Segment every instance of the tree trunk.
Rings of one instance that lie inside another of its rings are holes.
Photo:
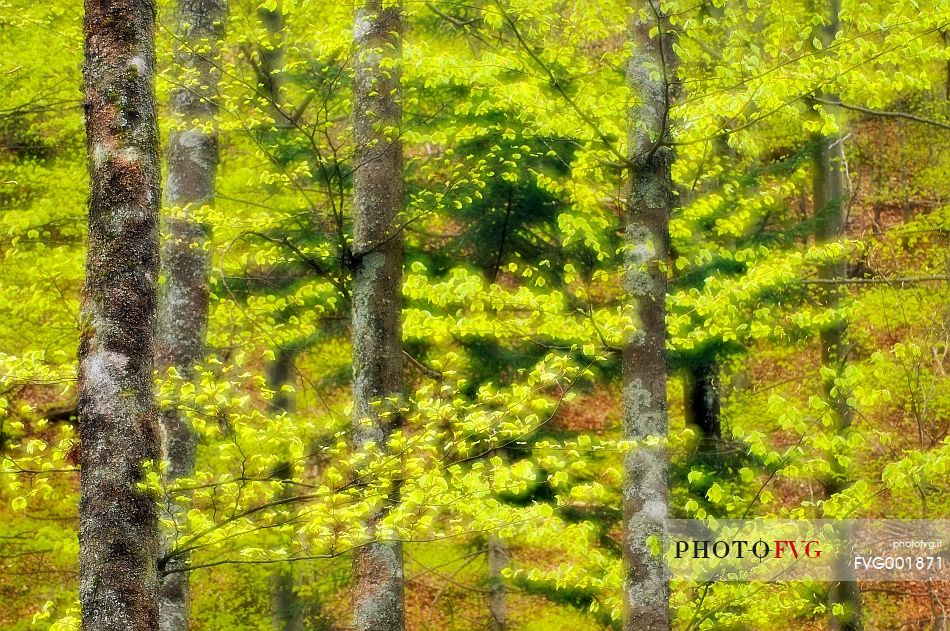
[[[510,556],[507,546],[504,541],[495,535],[491,535],[488,541],[489,608],[490,620],[489,627],[490,631],[504,631],[508,628],[507,623],[506,594],[504,580],[502,572],[509,564]]]
[[[817,215],[816,242],[820,244],[837,240],[844,235],[847,200],[842,140],[840,136],[816,138],[813,159],[813,190],[815,209]],[[845,608],[842,615],[831,614],[831,628],[837,631],[858,631],[862,628],[861,617],[861,598],[858,584],[854,579],[832,583],[828,596],[830,608],[839,603]],[[836,375],[842,374],[847,364],[846,324],[842,320],[820,331],[821,356],[823,366],[832,368]],[[848,392],[831,393],[835,383],[833,377],[824,384],[826,397],[831,405],[835,431],[840,435],[847,435],[853,419],[853,411],[847,401]],[[831,470],[823,485],[827,498],[849,487],[848,471],[840,465],[834,453],[829,453]],[[840,298],[838,286],[833,283],[822,286],[819,300],[822,306],[829,309],[838,307]],[[846,278],[846,260],[823,265],[818,276],[823,279]],[[854,576],[854,569],[846,555],[838,555],[833,561],[838,576]]]
[[[269,404],[270,409],[275,412],[291,413],[295,410],[296,404],[294,393],[283,389],[285,385],[293,386],[294,363],[295,351],[287,348],[279,348],[276,353],[275,359],[267,365],[267,386],[275,393]]]
[[[629,138],[630,176],[625,237],[625,290],[640,319],[638,329],[628,337],[623,349],[623,385],[622,400],[623,438],[641,441],[654,436],[665,441],[667,433],[665,296],[667,291],[666,265],[669,255],[669,221],[674,199],[671,174],[673,152],[668,145],[670,81],[676,78],[668,19],[655,17],[661,15],[659,4],[650,0],[635,4],[631,30],[634,52],[628,68],[628,83],[635,102],[629,114]],[[650,538],[663,538],[668,505],[668,459],[665,447],[640,447],[627,454],[624,461],[624,537],[622,548],[624,567],[623,581],[624,629],[631,631],[669,630],[670,626],[668,603],[669,589],[662,560],[651,552]],[[651,38],[650,29],[658,27],[660,31]]]
[[[160,307],[158,357],[160,372],[173,368],[185,379],[193,378],[195,367],[204,361],[209,295],[209,228],[193,215],[201,207],[213,203],[218,155],[218,140],[214,125],[218,76],[215,54],[223,34],[227,11],[225,0],[180,0],[177,16],[177,40],[181,42],[174,58],[180,81],[188,83],[176,86],[171,95],[170,110],[179,127],[169,137],[167,179],[165,189],[166,202],[171,211],[164,221],[167,235],[162,248],[162,270],[166,279]],[[164,441],[164,458],[170,462],[165,477],[170,481],[193,474],[196,440],[185,416],[176,408],[161,412]],[[179,571],[164,576],[160,589],[160,628],[164,631],[186,631],[189,627],[189,590],[187,573]],[[182,555],[171,560],[165,570],[180,570],[188,565],[188,556]],[[166,553],[175,543],[170,533],[165,543]]]
[[[283,90],[285,82],[285,76],[283,72],[285,61],[284,41],[285,15],[283,11],[282,0],[277,0],[273,9],[261,7],[258,11],[258,15],[268,34],[268,39],[258,44],[258,52],[260,59],[260,66],[256,68],[258,79],[264,93],[267,97],[274,122],[278,128],[287,128],[291,126],[287,113]]]
[[[934,589],[933,582],[927,581],[928,594],[930,599],[931,612],[933,621],[932,627],[933,631],[947,631],[948,627],[947,622],[947,614],[945,606],[941,602],[940,594]]]
[[[284,37],[285,19],[282,2],[278,0],[272,9],[261,7],[258,11],[258,16],[268,33],[269,39],[258,44],[260,66],[256,69],[261,87],[268,100],[274,122],[281,128],[287,128],[287,119],[282,108],[286,105],[283,96]],[[274,627],[279,631],[298,631],[304,628],[304,605],[297,591],[297,583],[291,563],[277,564],[271,576],[271,599]],[[267,371],[268,385],[276,392],[270,403],[271,411],[287,413],[294,412],[295,400],[293,394],[282,390],[283,385],[292,383],[293,377],[295,349],[282,348],[277,350],[276,359],[269,364]],[[283,462],[277,465],[272,475],[277,479],[291,476],[291,463]]]
[[[823,244],[837,241],[845,234],[849,194],[847,187],[843,134],[815,137],[813,151],[813,195],[816,224],[816,244]],[[831,627],[837,631],[857,631],[861,629],[861,598],[858,583],[852,579],[832,583],[828,594],[829,607],[839,604],[845,608],[842,615],[831,614]],[[821,356],[823,366],[833,368],[835,375],[843,373],[847,363],[846,324],[842,320],[820,331]],[[841,435],[847,434],[853,420],[853,411],[847,401],[847,392],[832,393],[834,379],[825,382],[826,396],[832,408],[836,432]],[[823,482],[825,494],[830,497],[849,486],[847,470],[840,465],[833,452],[829,456],[831,467],[829,478]],[[839,16],[840,0],[830,0],[829,21],[821,30],[823,48],[827,49],[833,42],[840,29]],[[835,284],[829,283],[823,287],[819,299],[822,306],[834,310],[840,303],[839,287]],[[847,262],[842,260],[822,266],[818,273],[821,279],[846,278]],[[854,569],[844,554],[833,559],[834,569],[839,576],[854,577]],[[836,95],[825,95],[826,100],[837,101]]]
[[[700,433],[700,449],[714,449],[721,439],[721,425],[720,421],[721,401],[719,363],[713,360],[699,360],[698,363],[689,365],[686,370],[684,393],[685,415],[687,423],[697,428]]]
[[[301,631],[303,627],[303,605],[296,588],[296,581],[291,562],[276,565],[271,577],[271,591],[274,626],[278,631]],[[287,349],[279,349],[274,360],[268,365],[267,374],[268,387],[276,393],[269,403],[272,410],[279,413],[290,413],[296,408],[293,393],[283,390],[283,385],[291,385],[293,381],[294,359],[294,351]],[[289,462],[280,462],[274,470],[273,477],[277,479],[286,479],[292,474],[292,468]],[[283,492],[284,497],[292,495],[292,490]]]
[[[403,22],[402,5],[382,0],[368,0],[355,14],[356,56],[354,114],[356,155],[353,259],[354,263],[353,286],[354,445],[359,448],[371,441],[383,446],[392,428],[400,422],[398,412],[388,401],[399,396],[401,390],[402,356],[401,321],[402,233],[396,222],[404,202],[402,145],[399,135],[401,127],[400,82],[400,47]],[[404,629],[403,576],[402,548],[398,542],[378,541],[358,549],[354,559],[354,628],[358,631],[391,631]],[[387,509],[384,505],[367,523],[370,534]],[[398,500],[398,489],[394,489],[390,501]]]
[[[286,563],[277,568],[271,576],[272,590],[272,601],[274,628],[280,631],[300,631],[304,630],[303,621],[303,605],[296,590],[297,584],[291,563]]]
[[[848,196],[844,174],[844,156],[841,136],[815,138],[813,160],[813,191],[816,219],[816,244],[825,244],[839,240],[845,233],[845,211]],[[847,365],[846,324],[843,320],[825,328],[820,333],[821,357],[823,365],[834,369],[836,374],[841,373]],[[827,396],[831,402],[838,430],[844,432],[850,427],[853,417],[853,411],[847,402],[847,393],[831,394],[833,379],[825,384]],[[823,265],[818,271],[819,277],[827,280],[847,278],[847,264],[844,259]],[[823,285],[819,297],[821,305],[829,309],[838,308],[840,301],[840,290],[834,282]],[[830,483],[834,493],[841,489],[841,481]]]
[[[78,409],[81,444],[80,555],[80,595],[83,631],[158,630],[158,576],[159,536],[154,497],[135,489],[143,477],[143,462],[160,459],[160,433],[152,383],[156,290],[159,267],[158,232],[160,197],[160,175],[154,87],[155,4],[149,0],[85,0],[85,120],[91,189],[88,210],[88,248],[82,310],[82,330],[79,352]]]

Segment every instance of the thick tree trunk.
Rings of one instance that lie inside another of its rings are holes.
[[[354,443],[357,448],[369,442],[383,445],[392,427],[400,422],[398,412],[386,401],[399,396],[402,388],[401,289],[403,237],[397,221],[404,202],[402,147],[400,137],[401,121],[399,56],[403,22],[402,5],[382,0],[368,0],[355,14],[356,55],[354,121],[356,131],[354,232],[353,329],[354,401]],[[403,576],[402,548],[398,542],[379,541],[360,548],[354,557],[354,628],[358,631],[391,631],[404,629]],[[383,506],[368,525],[370,533],[387,508]],[[392,502],[398,498],[398,489],[393,489]]]
[[[194,216],[196,210],[213,203],[218,156],[218,140],[214,125],[218,76],[215,55],[224,30],[227,8],[225,0],[179,0],[177,19],[177,37],[179,46],[174,59],[180,83],[172,92],[170,110],[179,127],[169,137],[167,177],[165,195],[170,212],[164,223],[167,235],[162,248],[162,270],[166,280],[160,308],[158,358],[160,372],[172,367],[186,379],[193,378],[195,367],[204,361],[209,295],[209,228]],[[193,474],[195,461],[195,438],[185,416],[178,409],[168,409],[161,413],[164,442],[164,458],[170,462],[165,477],[170,481]],[[189,589],[187,572],[175,571],[163,577],[160,589],[160,628],[164,631],[186,631],[189,627]],[[164,570],[180,570],[188,564],[188,556],[182,555],[174,558]],[[167,552],[175,543],[170,537],[165,543]]]
[[[85,119],[91,190],[88,211],[88,249],[82,311],[82,329],[79,353],[78,408],[82,463],[80,511],[80,596],[83,631],[141,630],[153,631],[158,628],[158,573],[159,539],[155,499],[135,488],[143,478],[143,462],[160,459],[160,432],[152,384],[156,289],[159,267],[158,236],[160,177],[154,84],[155,4],[149,0],[85,0]]]
[[[842,134],[830,136],[820,136],[814,139],[813,154],[813,197],[816,227],[816,243],[821,244],[837,241],[845,234],[849,194],[846,178],[846,166]],[[828,596],[832,629],[839,631],[858,631],[862,628],[861,615],[861,595],[856,580],[844,580],[831,584]],[[843,372],[847,364],[846,323],[842,321],[820,331],[822,364],[838,374]],[[828,380],[825,384],[827,398],[831,406],[837,434],[847,435],[853,419],[853,411],[847,401],[847,392],[832,393],[833,380]],[[832,453],[829,457],[831,472],[824,484],[826,496],[830,496],[846,488],[849,484],[847,471]],[[840,29],[839,16],[840,0],[829,0],[829,22],[821,30],[823,48],[827,49],[833,42]],[[818,272],[822,279],[846,278],[847,262],[842,260],[823,266]],[[839,289],[834,283],[823,286],[820,301],[823,307],[835,309],[840,303]],[[833,562],[836,575],[844,577],[855,577],[854,570],[847,555],[837,555]],[[843,605],[844,613],[836,616],[832,610],[835,604]],[[824,95],[827,100],[836,101],[836,95]]]
[[[667,287],[666,264],[669,254],[669,221],[674,201],[671,174],[673,152],[668,145],[670,82],[675,79],[675,65],[667,19],[655,17],[662,14],[658,2],[635,2],[631,34],[634,50],[627,74],[634,104],[629,114],[630,181],[625,240],[625,289],[639,317],[638,328],[624,344],[622,410],[624,439],[641,440],[653,437],[667,439],[667,381],[665,303]],[[663,538],[668,505],[667,475],[669,458],[664,447],[640,447],[627,454],[624,463],[624,500],[623,581],[624,629],[631,631],[669,630],[670,626],[668,603],[669,589],[662,560],[651,552],[650,538]],[[652,38],[649,30],[659,27]]]
[[[502,572],[509,564],[510,556],[507,546],[504,541],[495,535],[491,535],[488,541],[489,610],[490,619],[489,624],[490,631],[506,631],[508,627],[507,622],[506,593]]]

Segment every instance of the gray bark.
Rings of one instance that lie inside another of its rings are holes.
[[[842,134],[819,136],[814,139],[813,152],[813,197],[816,227],[816,243],[821,244],[837,241],[845,234],[849,194],[846,177],[846,166]],[[858,583],[854,580],[846,580],[831,584],[828,596],[829,607],[832,611],[830,625],[836,631],[858,631],[862,629],[861,614],[861,597]],[[841,373],[847,365],[846,323],[842,321],[822,330],[820,336],[822,362],[824,366],[833,368],[836,374]],[[847,401],[847,393],[832,394],[833,381],[825,383],[826,393],[834,414],[835,430],[842,435],[848,434],[853,418],[853,411]],[[829,17],[828,23],[822,27],[820,36],[825,50],[831,45],[840,30],[839,13],[841,0],[831,0],[827,6]],[[834,454],[830,454],[831,473],[824,483],[826,496],[830,496],[846,488],[849,484],[847,471],[841,467]],[[823,307],[836,308],[840,301],[839,288],[835,282],[822,286],[819,300]],[[824,265],[817,274],[823,279],[846,278],[847,272],[845,260]],[[847,555],[835,556],[832,561],[839,576],[855,576]],[[842,605],[845,611],[842,615],[834,615],[833,608],[836,603]],[[824,95],[824,100],[837,101],[836,95]]]
[[[166,202],[176,215],[165,219],[166,238],[162,245],[162,271],[165,278],[159,317],[158,364],[161,372],[173,367],[186,379],[194,377],[195,367],[204,361],[209,295],[209,227],[193,217],[194,210],[214,202],[215,177],[218,163],[218,140],[214,125],[218,77],[215,57],[223,32],[228,9],[225,0],[180,0],[176,17],[178,48],[175,57],[177,75],[183,84],[176,86],[171,95],[170,109],[176,123],[187,126],[170,134],[167,158]],[[170,481],[193,474],[196,440],[184,414],[173,408],[161,412],[164,457],[169,463],[165,478]],[[160,588],[160,628],[164,631],[186,631],[189,627],[189,574],[177,571],[163,577]],[[179,555],[170,560],[165,570],[180,570],[188,564],[188,555]],[[174,537],[169,533],[164,544],[167,553],[174,546]]]
[[[825,243],[839,239],[844,233],[848,193],[845,180],[842,138],[838,136],[820,137],[815,140],[813,193],[817,218],[816,242]],[[860,591],[857,581],[841,581],[831,585],[828,597],[830,607],[840,603],[846,612],[839,616],[831,614],[831,628],[837,631],[858,631],[862,628]],[[846,322],[838,322],[820,331],[821,356],[823,365],[834,369],[836,374],[842,373],[847,364]],[[847,435],[853,419],[853,411],[847,401],[847,392],[832,393],[833,381],[825,383],[826,395],[832,408],[835,432]],[[829,456],[831,468],[828,479],[824,481],[824,493],[829,497],[849,487],[848,473],[832,452]],[[822,286],[819,300],[823,307],[836,308],[841,300],[838,284],[830,283]],[[846,261],[841,261],[822,266],[818,276],[823,279],[846,278]],[[844,554],[833,559],[838,575],[853,576],[855,571]]]
[[[507,627],[506,591],[502,571],[508,566],[510,559],[509,551],[504,541],[493,534],[488,541],[489,608],[490,619],[489,624],[490,631],[506,631]]]
[[[628,82],[635,102],[629,114],[629,142],[630,176],[625,237],[625,291],[639,318],[639,327],[625,342],[623,353],[622,419],[624,439],[643,440],[652,437],[666,438],[668,422],[666,392],[667,379],[665,309],[667,282],[665,267],[669,254],[669,221],[674,202],[671,167],[674,156],[668,144],[670,87],[668,79],[675,79],[675,65],[667,19],[655,17],[662,14],[658,2],[635,2],[631,30],[634,52],[628,68]],[[670,629],[668,602],[669,589],[662,560],[650,552],[649,537],[663,538],[668,507],[668,457],[664,447],[641,447],[627,454],[624,461],[624,487],[623,491],[624,537],[622,544],[624,629],[634,631]],[[651,38],[650,29],[659,26],[659,33]]]
[[[355,13],[356,58],[354,112],[356,155],[353,260],[353,296],[354,444],[358,448],[371,441],[383,445],[392,428],[399,423],[399,414],[387,401],[397,398],[402,390],[401,290],[403,238],[397,221],[404,202],[402,145],[399,137],[401,121],[399,58],[403,20],[402,5],[380,0],[367,0]],[[403,574],[402,548],[398,542],[378,541],[358,549],[354,559],[354,628],[358,631],[392,631],[404,629]],[[370,533],[387,509],[384,505],[367,523]],[[390,501],[398,500],[398,489],[393,489]]]
[[[822,136],[814,139],[813,162],[813,194],[816,217],[816,243],[825,244],[839,240],[844,235],[848,194],[844,169],[843,139],[839,136]],[[840,372],[847,365],[846,323],[839,322],[820,331],[822,363]],[[838,429],[845,432],[853,421],[853,411],[847,402],[846,392],[833,397],[830,393],[831,383],[827,383],[827,396],[831,398]],[[842,260],[823,265],[818,271],[819,279],[830,280],[847,278],[846,261]],[[836,308],[840,302],[840,288],[834,282],[821,285],[819,297],[820,303],[827,308]]]
[[[135,488],[143,478],[143,461],[160,459],[160,434],[152,383],[157,280],[159,268],[158,235],[160,176],[154,83],[155,4],[150,0],[85,0],[85,26],[84,103],[90,183],[86,277],[83,293],[81,338],[79,351],[78,408],[82,468],[79,517],[81,617],[84,631],[136,630],[153,631],[158,628],[158,568],[159,538],[155,499]]]

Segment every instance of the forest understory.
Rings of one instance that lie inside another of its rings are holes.
[[[950,614],[950,124],[950,4],[945,0],[669,0],[165,0],[0,1],[0,629],[63,631],[464,631],[700,631],[947,631]],[[933,579],[869,579],[841,557],[824,559],[841,580],[703,580],[670,575],[670,559],[656,552],[684,519],[714,530],[721,520],[938,523]]]

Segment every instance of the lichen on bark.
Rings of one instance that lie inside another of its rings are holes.
[[[186,380],[194,376],[195,367],[204,361],[209,294],[209,229],[197,214],[200,209],[213,203],[218,156],[218,140],[215,125],[217,84],[219,76],[217,53],[224,31],[228,4],[223,0],[180,0],[176,17],[178,46],[175,56],[175,68],[181,82],[170,94],[170,109],[177,126],[169,137],[165,197],[169,210],[163,222],[165,238],[162,244],[162,272],[165,280],[160,303],[158,349],[158,367],[162,373],[173,367]],[[187,419],[176,407],[161,410],[160,416],[163,433],[163,458],[169,462],[165,474],[168,481],[191,475],[194,469],[196,440]],[[162,631],[188,631],[189,597],[188,573],[181,571],[188,563],[188,555],[175,555],[169,562],[160,587],[160,624]],[[163,546],[166,555],[174,546],[174,533],[166,533]],[[172,506],[173,516],[180,520],[177,508]]]
[[[356,141],[353,228],[353,372],[354,382],[353,443],[358,449],[371,441],[382,446],[392,429],[401,422],[395,405],[402,393],[402,338],[401,323],[403,239],[398,220],[404,202],[402,141],[390,131],[401,129],[400,64],[403,11],[401,4],[382,0],[368,0],[355,10],[354,21],[356,56],[354,84],[354,124]],[[360,548],[354,555],[353,627],[359,631],[396,631],[404,628],[402,547],[398,541],[376,541]],[[365,525],[372,538],[389,505],[398,499],[398,488],[393,488]]]
[[[628,129],[629,183],[624,250],[625,256],[624,288],[638,318],[638,329],[629,334],[623,349],[622,425],[624,438],[639,443],[624,459],[623,519],[623,581],[624,629],[635,631],[667,630],[671,627],[668,606],[669,588],[663,562],[652,550],[651,539],[664,539],[668,500],[667,478],[668,458],[664,443],[667,433],[666,382],[667,378],[665,304],[667,288],[666,262],[669,256],[669,221],[675,200],[670,167],[674,158],[670,143],[669,108],[674,91],[669,80],[675,77],[676,60],[672,47],[672,33],[658,3],[650,0],[634,4],[630,33],[634,51],[628,67],[627,79],[633,103],[629,113]]]
[[[90,186],[88,213],[88,248],[82,306],[82,328],[79,352],[78,411],[81,446],[80,553],[80,599],[84,631],[121,629],[151,631],[158,629],[158,532],[155,499],[139,490],[146,461],[158,461],[160,436],[152,385],[158,256],[159,177],[157,125],[153,83],[155,7],[151,0],[85,0],[84,106]]]

